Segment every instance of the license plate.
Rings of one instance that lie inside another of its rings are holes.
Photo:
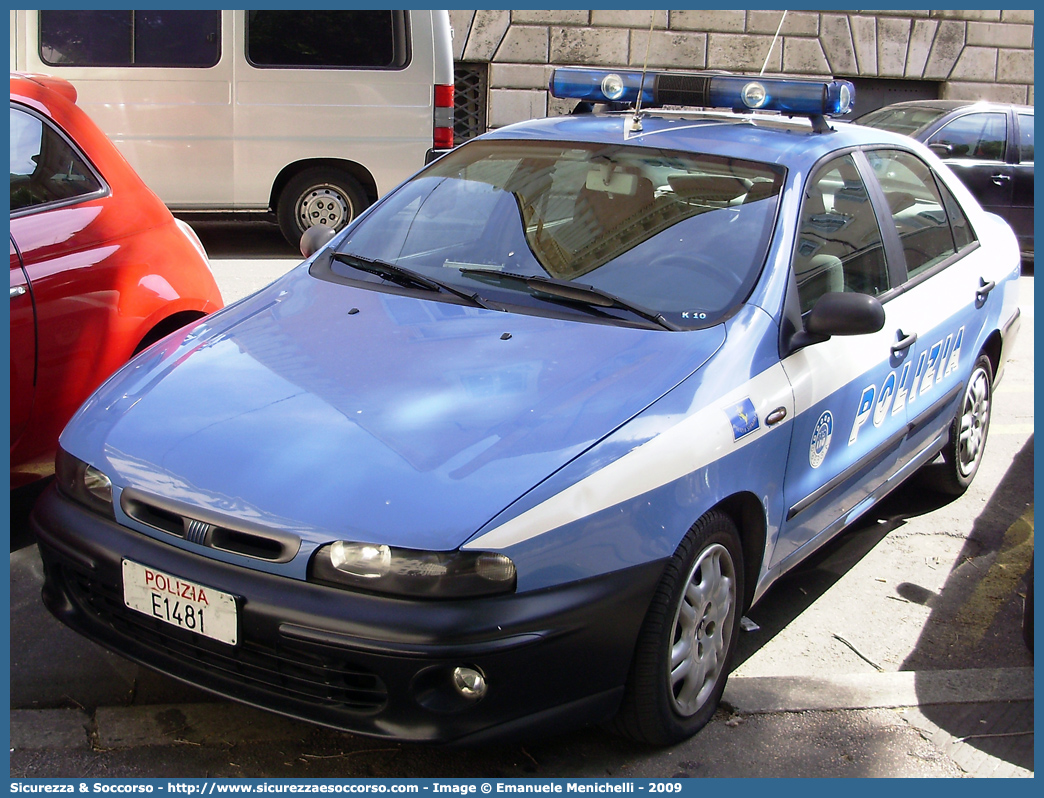
[[[233,596],[203,585],[197,584],[129,560],[122,560],[124,600],[127,607],[169,624],[230,645],[236,645],[238,628],[236,602]]]

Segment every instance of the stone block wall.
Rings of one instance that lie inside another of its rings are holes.
[[[909,79],[939,81],[943,98],[994,100],[1033,104],[1034,14],[1032,10],[948,10],[852,12],[788,10],[777,41],[773,42],[783,11],[763,10],[635,11],[615,10],[480,10],[451,12],[456,60],[489,63],[488,125],[493,128],[530,118],[563,113],[574,104],[549,98],[546,89],[552,68],[558,65],[640,67],[647,57],[650,68],[723,69],[735,72],[819,76]]]

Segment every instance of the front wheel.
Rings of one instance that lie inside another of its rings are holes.
[[[280,194],[277,205],[277,216],[281,231],[288,242],[297,249],[304,232],[313,225],[322,224],[337,231],[342,229],[369,205],[366,193],[355,178],[343,169],[332,167],[314,167],[303,171],[290,180]]]
[[[951,426],[949,441],[943,451],[946,469],[944,473],[943,488],[950,494],[959,495],[967,490],[979,468],[985,448],[991,415],[993,371],[990,359],[981,353],[975,363],[956,416]]]
[[[736,524],[725,514],[714,510],[699,520],[689,531],[668,564],[650,606],[638,640],[623,703],[614,724],[617,731],[637,741],[658,745],[675,744],[693,735],[711,719],[723,693],[739,629],[744,592],[742,551]]]

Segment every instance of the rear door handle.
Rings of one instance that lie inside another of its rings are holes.
[[[910,348],[917,341],[917,334],[913,333],[909,335],[905,335],[900,328],[897,332],[897,342],[891,346],[891,353],[896,356]]]
[[[25,286],[16,286],[10,287],[10,299],[14,299],[25,294],[27,290]]]
[[[996,286],[996,282],[994,281],[986,282],[984,278],[980,277],[980,284],[976,292],[976,300],[977,304],[982,305],[985,301],[988,295]]]
[[[994,184],[1000,186],[1005,182],[1009,181],[1012,179],[1010,175],[1002,174],[996,174],[991,176],[991,179]]]

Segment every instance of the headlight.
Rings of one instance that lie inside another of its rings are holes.
[[[313,557],[309,571],[311,581],[387,594],[425,598],[460,598],[492,595],[513,592],[516,584],[515,566],[507,556],[498,553],[461,551],[435,552],[395,548],[383,545],[338,541],[320,548]]]
[[[114,519],[111,480],[102,472],[59,448],[56,457],[56,483],[60,491],[70,498],[92,509]]]

